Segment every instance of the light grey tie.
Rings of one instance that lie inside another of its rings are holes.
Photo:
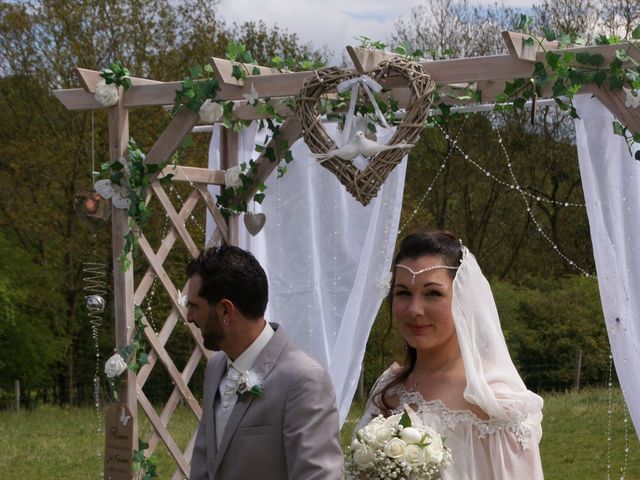
[[[219,386],[220,402],[216,409],[215,415],[216,423],[216,438],[217,444],[219,447],[227,423],[234,406],[237,401],[237,394],[236,394],[238,382],[242,374],[229,361],[227,373],[225,377],[221,382]]]

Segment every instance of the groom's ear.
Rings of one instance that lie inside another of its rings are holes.
[[[234,304],[229,299],[224,298],[219,301],[217,306],[218,310],[218,314],[222,320],[226,320],[228,324],[234,316],[237,310]]]

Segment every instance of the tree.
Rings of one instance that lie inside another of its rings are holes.
[[[190,0],[177,4],[168,0],[128,0],[66,1],[41,0],[21,3],[0,2],[0,126],[0,228],[28,257],[30,263],[46,270],[57,281],[50,286],[59,300],[55,313],[57,330],[42,329],[39,333],[56,345],[55,336],[63,332],[54,367],[47,371],[63,394],[59,401],[73,403],[76,384],[88,383],[96,368],[90,328],[84,305],[83,263],[92,260],[95,244],[97,259],[111,265],[111,241],[108,223],[94,234],[81,223],[73,208],[74,193],[92,186],[91,170],[108,160],[106,117],[102,112],[68,112],[51,94],[51,89],[77,87],[78,81],[73,71],[76,66],[98,70],[119,59],[134,75],[161,80],[179,80],[191,65],[206,63],[211,56],[223,56],[230,39],[240,39],[253,45],[265,45],[258,58],[266,62],[275,54],[320,58],[319,53],[299,44],[295,35],[263,24],[244,24],[231,31],[220,17],[217,0]],[[161,108],[135,108],[130,115],[131,136],[147,151],[170,120],[170,115]],[[196,141],[183,162],[205,166],[208,139],[203,136]],[[150,241],[158,241],[165,218],[156,214],[148,224]],[[1,298],[22,318],[27,314],[26,305],[7,294]],[[167,260],[166,268],[182,270],[186,255],[181,251]],[[15,335],[37,337],[12,327],[7,342],[13,342]],[[36,283],[25,287],[29,296],[40,291],[41,286]],[[104,347],[103,356],[112,351],[112,336]],[[8,255],[7,261],[10,266],[18,257]],[[105,333],[111,333],[106,321]]]
[[[506,52],[506,47],[497,33],[510,28],[515,24],[516,14],[515,10],[495,5],[487,7],[471,6],[467,0],[458,1],[452,0],[435,0],[424,2],[414,7],[408,16],[399,18],[395,25],[395,30],[392,39],[395,44],[408,43],[412,48],[428,52],[434,59],[488,55]]]

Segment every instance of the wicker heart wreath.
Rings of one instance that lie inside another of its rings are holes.
[[[406,79],[412,97],[403,122],[399,125],[388,145],[395,145],[401,142],[412,143],[417,139],[427,117],[435,88],[435,83],[419,64],[397,57],[383,62],[366,74],[380,84],[389,76],[399,76]],[[308,78],[296,98],[296,114],[301,122],[304,141],[313,153],[320,154],[336,149],[336,144],[329,136],[322,124],[317,108],[318,103],[322,95],[336,88],[339,83],[360,76],[357,72],[336,67],[317,70],[315,75]],[[351,163],[334,156],[322,161],[321,165],[331,171],[354,197],[358,201],[365,206],[376,196],[379,189],[395,166],[399,164],[407,151],[402,149],[391,149],[379,153],[372,157],[366,167],[360,170]]]

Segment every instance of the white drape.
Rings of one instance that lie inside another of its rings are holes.
[[[325,365],[335,386],[340,422],[346,418],[356,389],[368,335],[384,295],[399,224],[407,157],[390,175],[375,199],[366,208],[354,200],[333,174],[316,163],[302,139],[291,146],[294,159],[283,178],[277,178],[275,171],[267,181],[266,198],[262,206],[255,206],[255,212],[262,211],[268,216],[265,228],[254,238],[241,229],[240,246],[253,252],[268,273],[270,291],[267,318],[282,324],[293,341]],[[248,161],[254,143],[261,140],[261,133],[254,137],[254,130],[247,130],[239,136],[239,162]],[[218,134],[215,128],[210,153],[210,168],[218,168]],[[329,134],[336,140],[340,134],[334,123],[324,124]],[[393,130],[379,131],[379,141],[386,144]]]
[[[612,126],[613,116],[600,102],[586,95],[580,95],[574,102],[581,119],[575,121],[577,145],[582,181],[590,227],[602,306],[616,370],[630,414],[637,432],[640,432],[640,162],[633,159],[623,138],[613,134]]]

